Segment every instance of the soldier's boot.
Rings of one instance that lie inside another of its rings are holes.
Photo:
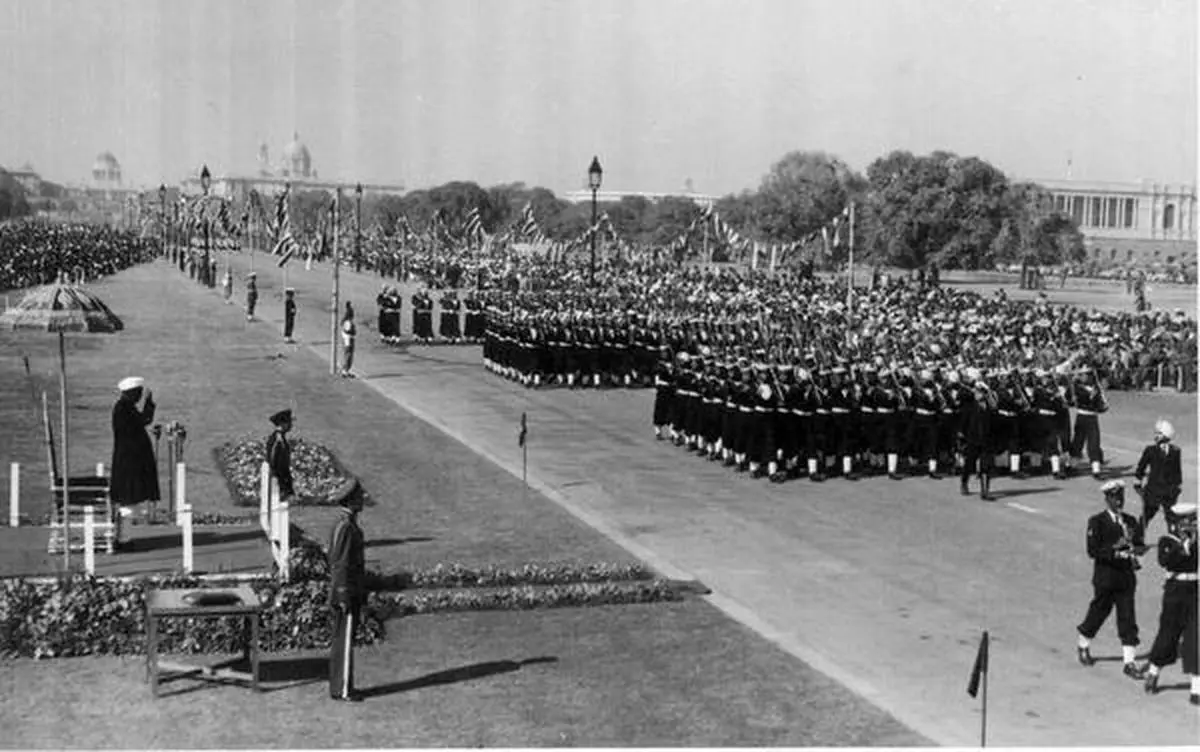
[[[730,467],[736,465],[737,461],[734,453],[730,449],[726,454],[724,460],[724,466]]]
[[[767,473],[769,478],[772,483],[782,483],[787,477],[779,471],[779,464],[775,461],[770,461],[768,464],[768,468]]]
[[[898,471],[898,467],[899,461],[898,454],[890,453],[887,456],[887,471],[889,479],[896,480],[901,480],[902,478]]]
[[[664,439],[661,426],[655,425],[654,429],[655,440],[661,441]]]
[[[939,480],[943,477],[938,473],[937,468],[938,461],[935,459],[928,459],[928,475],[931,479]]]
[[[598,389],[601,385],[601,379],[599,373],[595,373],[592,377],[592,386]]]
[[[540,374],[534,374],[533,379],[533,386],[540,387],[542,383]]]
[[[762,477],[762,471],[759,463],[751,461],[753,462],[749,462],[749,471],[752,478],[757,478]]]
[[[963,473],[960,477],[960,492],[962,496],[970,496],[969,480],[969,476],[967,473]]]
[[[853,472],[853,459],[849,456],[842,456],[842,473],[845,479],[853,481],[857,480],[858,476]]]
[[[630,374],[627,373],[624,377],[624,386],[628,388],[631,384],[631,378]]]
[[[1098,461],[1092,461],[1091,464],[1091,469],[1092,477],[1097,480],[1102,480],[1101,469],[1101,463]]]
[[[986,501],[992,501],[993,497],[990,493],[990,477],[986,474],[981,474],[981,484],[980,499]]]
[[[1065,480],[1066,476],[1062,468],[1061,457],[1057,454],[1050,455],[1050,462],[1053,478],[1057,480]]]
[[[567,374],[567,384],[569,388],[574,388],[575,384],[575,377],[576,379],[575,373],[572,372]]]
[[[809,478],[814,482],[823,482],[825,479],[825,475],[819,471],[818,458],[807,458],[807,466]]]

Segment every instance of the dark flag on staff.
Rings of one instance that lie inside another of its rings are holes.
[[[524,447],[526,443],[527,431],[527,418],[526,413],[523,412],[521,419],[519,435],[518,436],[518,443],[519,447]]]
[[[984,630],[977,654],[968,685],[967,692],[972,698],[976,697],[980,686],[981,678],[985,678],[988,671],[989,653],[989,634]]]

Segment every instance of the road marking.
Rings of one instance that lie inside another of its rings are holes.
[[[1006,505],[1012,508],[1032,514],[1043,514],[1043,511],[1015,502],[1006,502]]]

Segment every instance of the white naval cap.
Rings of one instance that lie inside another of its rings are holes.
[[[1196,516],[1198,507],[1196,503],[1181,503],[1176,504],[1169,509],[1170,513],[1175,517],[1192,516]]]
[[[144,379],[140,377],[127,377],[118,382],[118,391],[126,391],[142,387],[144,386]]]
[[[1106,494],[1125,489],[1125,484],[1123,480],[1115,479],[1116,480],[1111,480],[1101,486],[1101,490]]]

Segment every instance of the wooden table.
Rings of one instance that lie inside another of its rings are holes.
[[[172,676],[197,674],[200,679],[231,679],[249,683],[254,690],[258,691],[259,663],[259,628],[262,605],[258,596],[249,585],[240,585],[226,588],[150,589],[146,598],[147,650],[147,677],[154,697],[158,697],[159,669],[173,672]],[[241,658],[213,666],[158,659],[158,620],[169,618],[193,618],[204,619],[230,616],[242,617],[244,621],[245,648]],[[240,602],[227,605],[195,605],[184,598],[192,593],[233,593]],[[231,670],[228,666],[241,660],[249,661],[250,673]]]

